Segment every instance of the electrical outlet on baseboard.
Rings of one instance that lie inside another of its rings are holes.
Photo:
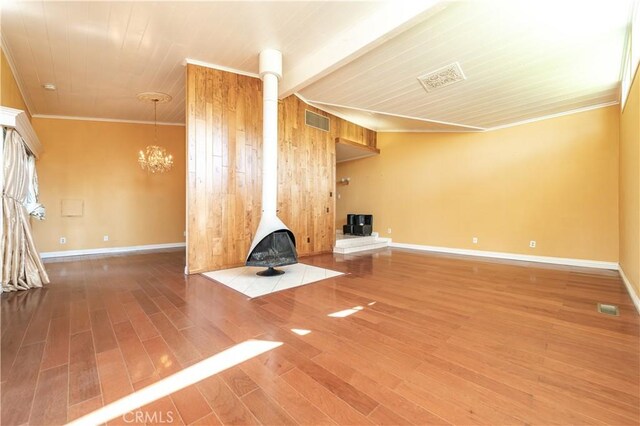
[[[109,242],[109,237],[108,235],[104,235],[103,237],[103,241],[107,242],[108,240]]]
[[[59,242],[61,244],[66,244],[66,237],[60,237]]]
[[[535,240],[531,240],[529,243],[529,247],[532,248],[536,248],[536,242]]]
[[[472,243],[474,244],[478,244],[478,237],[473,237],[472,239]]]

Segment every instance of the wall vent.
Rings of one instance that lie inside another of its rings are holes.
[[[305,125],[329,132],[330,124],[329,118],[313,112],[309,110],[305,110]]]
[[[439,89],[457,82],[465,80],[466,78],[458,62],[454,63],[431,72],[422,75],[417,78],[427,92],[431,92],[437,89]]]

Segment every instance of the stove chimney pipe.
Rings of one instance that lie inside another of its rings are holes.
[[[277,166],[278,148],[277,144],[278,132],[278,84],[282,76],[282,55],[278,50],[267,49],[260,52],[259,62],[260,77],[263,81],[263,166],[262,170],[263,176],[262,203],[263,215],[277,215]]]

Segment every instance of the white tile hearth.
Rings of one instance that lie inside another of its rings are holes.
[[[258,267],[241,267],[223,270],[201,273],[203,275],[247,296],[253,298],[288,289],[335,277],[344,274],[340,272],[304,264],[298,263],[293,265],[289,265],[276,268],[285,271],[285,274],[269,277],[256,276],[256,272],[266,269]]]

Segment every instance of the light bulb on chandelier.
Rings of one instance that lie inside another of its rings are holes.
[[[153,92],[145,92],[137,95],[137,98],[142,101],[150,101],[154,103],[154,144],[147,146],[144,150],[140,150],[138,156],[138,162],[141,168],[153,174],[158,173],[163,173],[169,171],[173,165],[173,158],[171,154],[168,154],[165,148],[157,145],[158,141],[157,134],[157,102],[165,103],[171,101],[171,96],[163,93]]]

